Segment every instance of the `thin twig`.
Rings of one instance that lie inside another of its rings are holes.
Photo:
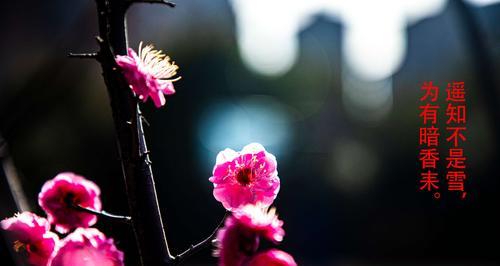
[[[168,6],[172,8],[173,8],[177,5],[174,3],[169,1],[163,0],[132,0],[131,3],[131,4],[136,3],[142,3],[159,4],[163,4]]]
[[[132,219],[130,216],[125,216],[112,214],[107,212],[103,210],[99,211],[86,207],[84,207],[80,205],[74,205],[73,207],[78,210],[84,212],[85,212],[99,216],[108,218],[122,221],[128,223],[130,223]]]
[[[69,52],[68,57],[72,58],[89,59],[97,59],[98,57],[98,53],[70,53]]]
[[[150,124],[140,110],[138,110],[138,114],[146,126],[150,127]]]
[[[0,135],[0,171],[4,174],[0,174],[0,176],[4,175],[8,185],[12,197],[19,212],[27,211],[31,210],[28,200],[24,192],[21,181],[16,168],[12,159],[8,151],[7,143]]]
[[[199,243],[192,245],[186,250],[183,252],[175,256],[175,260],[177,264],[180,264],[183,260],[199,251],[201,249],[211,243],[220,228],[224,223],[225,220],[230,212],[226,211],[225,215],[211,234]]]

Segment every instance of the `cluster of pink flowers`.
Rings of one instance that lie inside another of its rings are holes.
[[[125,78],[133,92],[144,102],[150,97],[157,108],[163,106],[166,101],[163,94],[170,95],[175,93],[173,83],[181,78],[180,77],[172,79],[176,74],[178,67],[174,62],[170,62],[170,58],[160,50],[155,50],[153,45],[148,45],[142,48],[142,41],[138,50],[138,54],[131,48],[128,49],[128,55],[120,55],[116,56],[116,63],[120,67]]]
[[[100,190],[96,184],[78,175],[66,172],[58,175],[45,183],[38,197],[39,204],[46,213],[49,220],[29,212],[24,212],[3,220],[0,222],[2,229],[6,231],[7,238],[16,254],[16,258],[21,265],[45,266],[75,266],[98,265],[123,266],[123,253],[116,248],[112,239],[108,238],[96,228],[88,228],[97,222],[97,216],[78,210],[78,207],[88,208],[97,211],[101,210]],[[63,234],[73,231],[60,240],[58,235],[50,231],[52,224],[56,231]]]
[[[268,265],[287,266],[297,266],[296,262],[290,254],[277,249],[259,250],[261,240],[267,240],[274,244],[280,243],[283,239],[285,233],[282,227],[284,222],[279,220],[273,208],[269,209],[280,189],[280,180],[278,176],[276,158],[265,150],[263,146],[255,142],[246,146],[239,152],[229,149],[219,152],[213,171],[213,176],[209,179],[214,185],[214,196],[227,210],[232,212],[225,222],[224,227],[218,230],[216,241],[216,249],[214,253],[219,259],[219,266],[264,266]]]
[[[274,245],[281,243],[285,234],[282,220],[278,219],[275,209],[270,207],[278,194],[280,187],[280,180],[278,176],[276,158],[265,150],[261,144],[251,143],[238,152],[227,149],[218,154],[212,176],[209,180],[214,184],[214,196],[231,214],[225,221],[224,226],[218,230],[216,238],[216,249],[213,254],[219,256],[219,266],[296,266],[297,264],[291,255],[276,248],[262,249],[262,242],[267,241]],[[83,266],[98,265],[123,266],[124,255],[115,245],[113,241],[98,230],[90,227],[96,223],[98,216],[81,210],[85,209],[97,212],[101,211],[100,188],[94,183],[73,173],[62,173],[44,184],[38,196],[38,202],[47,215],[47,219],[28,212],[21,213],[0,222],[1,226],[6,232],[7,238],[16,254],[20,264],[38,266]],[[51,231],[51,225],[59,234],[67,234],[61,241],[58,235]]]

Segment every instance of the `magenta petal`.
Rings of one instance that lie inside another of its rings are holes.
[[[236,167],[234,162],[226,162],[222,164],[216,164],[214,167],[213,174],[211,182],[218,183],[224,182],[225,177],[229,175]]]
[[[248,266],[298,266],[294,259],[291,255],[283,251],[276,249],[272,249],[267,251],[260,253],[252,257],[252,258],[248,264]]]
[[[230,162],[232,161],[239,156],[239,153],[231,149],[227,148],[226,149],[218,153],[217,157],[216,158],[216,165],[220,165],[226,163],[226,162]]]
[[[259,143],[251,143],[247,145],[242,149],[241,153],[246,154],[257,154],[257,153],[265,151],[265,148]]]
[[[233,206],[242,206],[248,203],[253,201],[254,195],[252,191],[248,188],[237,185],[226,184],[222,184],[222,185],[215,187],[213,192],[214,196],[218,201],[222,203],[224,207],[228,210],[232,210],[236,207]]]
[[[175,92],[174,86],[172,82],[168,82],[166,85],[165,89],[163,90],[165,94],[170,95],[174,94]]]
[[[124,257],[123,252],[117,249],[112,239],[108,239],[105,235],[96,229],[92,228],[78,228],[64,239],[61,243],[52,260],[51,266],[124,266]]]
[[[175,93],[175,90],[172,82],[171,81],[159,80],[158,81],[159,84],[161,92],[167,95],[171,95]]]
[[[160,91],[156,92],[156,93],[151,95],[151,97],[156,107],[158,108],[164,105],[166,101],[164,96],[162,92]]]

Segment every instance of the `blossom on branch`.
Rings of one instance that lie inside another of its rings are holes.
[[[123,252],[117,249],[114,243],[113,239],[108,238],[98,230],[93,228],[79,228],[62,240],[60,245],[53,258],[50,266],[92,266],[96,265],[103,266],[123,266],[124,264],[123,260],[124,258]]]
[[[53,179],[46,182],[43,186],[41,191],[38,196],[38,201],[43,210],[47,213],[49,222],[55,225],[55,230],[61,233],[66,233],[75,228],[80,227],[88,227],[94,225],[97,220],[97,216],[77,209],[78,206],[92,209],[97,211],[101,211],[100,189],[96,184],[82,177],[69,172],[59,174]]]
[[[284,234],[282,227],[283,223],[277,216],[273,207],[270,211],[260,206],[252,205],[247,205],[232,213],[226,220],[224,226],[217,232],[216,243],[217,249],[214,254],[219,257],[219,266],[235,266],[242,265],[250,259],[252,255],[256,252],[260,244],[261,238],[266,239],[274,243],[278,243],[282,241]]]
[[[242,151],[238,152],[231,149],[226,149],[217,155],[216,164],[213,170],[213,176],[208,179],[214,184],[213,196],[228,210],[233,210],[248,204],[260,204],[264,206],[270,206],[278,194],[280,187],[280,181],[277,170],[277,164],[275,156],[267,152],[261,144],[253,143],[244,147]]]
[[[120,55],[116,56],[116,62],[121,68],[124,76],[133,92],[145,103],[150,96],[156,107],[162,107],[165,103],[165,98],[163,94],[170,95],[175,93],[173,83],[181,78],[172,78],[176,75],[178,67],[174,62],[170,62],[170,58],[160,50],[155,50],[153,45],[148,45],[142,48],[142,41],[139,46],[138,54],[131,48],[128,49],[128,55]]]
[[[56,234],[49,231],[50,229],[50,224],[46,219],[29,212],[22,212],[24,213],[17,214],[13,217],[5,219],[0,222],[2,229],[6,231],[6,238],[16,254],[16,258],[21,265],[46,266],[49,262],[53,252],[59,240]]]
[[[276,249],[271,249],[266,251],[259,253],[252,257],[252,258],[248,264],[248,266],[298,266],[294,259],[291,255],[283,251]]]

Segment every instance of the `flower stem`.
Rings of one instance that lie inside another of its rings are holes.
[[[180,264],[183,260],[199,251],[201,249],[211,243],[214,239],[219,229],[223,225],[225,220],[230,212],[231,211],[226,211],[224,216],[217,226],[210,235],[198,243],[190,246],[188,249],[181,253],[175,256],[175,258],[176,264]]]
[[[125,216],[112,214],[107,212],[103,210],[99,211],[86,207],[84,207],[80,205],[74,205],[73,207],[78,210],[84,212],[85,212],[99,216],[108,218],[122,221],[128,223],[130,223],[132,219],[130,216]]]
[[[131,3],[142,3],[159,4],[163,4],[168,6],[172,8],[173,8],[177,5],[175,3],[165,0],[132,0]]]

